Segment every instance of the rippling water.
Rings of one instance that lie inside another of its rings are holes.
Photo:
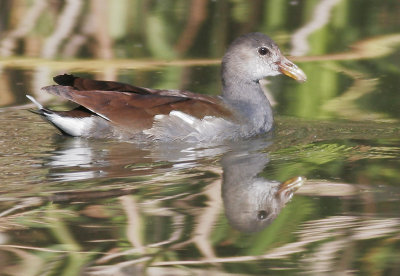
[[[225,270],[246,273],[282,273],[286,271],[317,271],[338,270],[337,266],[343,265],[342,271],[350,269],[359,258],[367,258],[366,252],[392,249],[385,259],[386,268],[397,267],[396,238],[400,229],[398,172],[400,155],[399,125],[343,122],[307,122],[279,117],[274,137],[264,137],[212,148],[196,148],[160,145],[141,148],[131,143],[73,138],[60,136],[38,117],[24,110],[10,109],[1,116],[1,209],[1,243],[0,250],[4,267],[11,271],[10,263],[36,264],[31,268],[39,274],[48,271],[82,271],[86,274],[134,273],[151,263],[147,270],[151,273],[182,273],[180,266],[190,266],[194,271],[215,270],[222,263]],[[295,183],[295,187],[288,188],[288,183]]]

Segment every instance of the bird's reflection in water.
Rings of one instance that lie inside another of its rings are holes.
[[[277,181],[265,179],[259,175],[267,165],[269,161],[268,156],[264,153],[240,151],[234,151],[224,155],[222,159],[223,172],[222,193],[226,216],[231,226],[240,231],[245,232],[256,232],[261,230],[267,226],[277,217],[281,210],[291,198],[295,192],[306,180],[302,177],[295,177],[282,183]]]
[[[167,171],[171,170],[192,168],[209,170],[209,166],[204,164],[212,157],[222,156],[221,161],[223,174],[222,179],[222,198],[227,219],[232,227],[242,232],[256,232],[265,228],[277,217],[281,210],[291,198],[296,190],[304,183],[305,179],[301,177],[295,177],[284,182],[269,180],[260,175],[269,163],[268,153],[260,152],[269,147],[272,143],[270,139],[255,139],[240,143],[233,143],[222,146],[206,148],[195,148],[173,145],[159,145],[155,147],[141,147],[127,143],[90,140],[64,137],[57,141],[57,148],[50,157],[46,164],[50,169],[50,177],[65,181],[70,181],[90,179],[95,179],[101,177],[122,177],[138,175],[151,175],[157,167],[157,163],[161,164],[162,169]]]
[[[177,170],[192,168],[198,166],[202,159],[207,158],[212,158],[221,155],[229,149],[226,145],[200,148],[189,144],[169,144],[141,145],[130,143],[115,141],[84,139],[86,138],[75,138],[59,136],[55,136],[54,140],[56,147],[45,160],[44,165],[49,168],[49,173],[47,177],[63,181],[88,180],[103,177],[126,177],[151,173],[159,168]]]

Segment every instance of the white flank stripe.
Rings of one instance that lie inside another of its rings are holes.
[[[70,135],[75,136],[82,136],[89,131],[93,124],[94,117],[90,117],[78,118],[63,117],[59,115],[52,113],[54,114],[48,114],[47,116],[49,120],[61,129]]]

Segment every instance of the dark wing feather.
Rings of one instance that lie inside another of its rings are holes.
[[[111,81],[102,81],[83,78],[68,74],[62,74],[64,75],[59,75],[53,78],[56,83],[63,86],[70,86],[75,88],[76,90],[83,91],[95,90],[108,91],[130,92],[143,95],[152,94],[149,89],[138,87],[123,83]]]

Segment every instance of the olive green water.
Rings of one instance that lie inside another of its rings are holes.
[[[398,19],[400,4],[396,1],[328,1],[112,1],[94,6],[92,2],[79,2],[1,1],[0,7],[0,275],[205,275],[386,275],[400,275],[400,66],[400,23]],[[262,31],[274,38],[286,54],[300,54],[293,59],[308,75],[307,83],[300,84],[282,76],[269,79],[265,87],[274,104],[276,123],[273,135],[206,148],[179,144],[139,146],[133,143],[63,137],[28,109],[33,107],[24,96],[28,93],[52,108],[67,108],[67,103],[41,92],[40,87],[52,84],[52,75],[67,72],[93,78],[121,81],[154,88],[176,88],[217,95],[220,88],[218,62],[229,42],[238,35],[250,31]],[[90,24],[89,15],[102,19]],[[302,50],[302,41],[308,42],[308,50]],[[289,190],[290,183],[299,185]]]

